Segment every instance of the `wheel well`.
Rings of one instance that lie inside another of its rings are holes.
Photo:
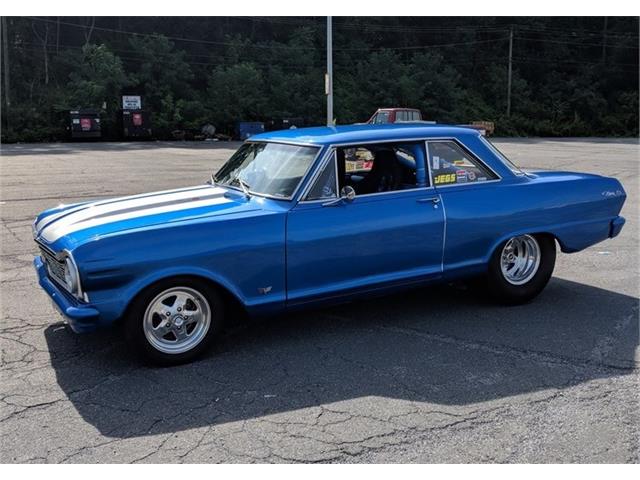
[[[528,234],[528,235],[537,236],[541,236],[545,237],[550,238],[559,243],[560,243],[559,239],[553,233],[547,232],[532,232],[528,233],[524,232],[526,233],[518,234],[517,234],[513,236]],[[505,241],[509,239],[510,237],[506,237]],[[497,248],[501,244],[498,244]]]
[[[558,243],[562,249],[562,244],[558,238],[552,233],[548,232],[531,232],[526,234],[537,236],[543,236],[551,239]],[[495,245],[491,251],[490,249],[489,259],[493,258],[494,255],[497,255],[500,250],[500,246],[504,244],[511,236],[508,236]],[[519,235],[519,234],[515,234],[514,236]],[[526,233],[521,233],[522,235]]]
[[[553,234],[549,232],[532,232],[528,235],[531,235],[535,237],[542,237],[547,238],[554,241],[554,246],[555,248],[557,242],[560,246],[561,246],[559,239]]]
[[[545,232],[536,232],[538,233],[533,233],[533,235],[538,236],[544,236],[550,238],[556,242],[557,243],[561,245],[559,239],[553,233]]]
[[[135,294],[128,303],[124,311],[122,318],[126,317],[135,301],[145,292],[159,283],[175,277],[194,279],[205,283],[214,288],[220,295],[225,305],[225,323],[230,324],[240,323],[247,319],[248,315],[242,303],[234,294],[221,284],[205,276],[189,274],[183,275],[174,275],[161,278],[146,286]]]

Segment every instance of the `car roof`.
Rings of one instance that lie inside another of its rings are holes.
[[[380,108],[376,111],[419,111],[421,110],[413,108],[397,107],[389,107],[387,108]]]
[[[319,127],[301,128],[268,132],[255,135],[250,137],[249,141],[268,141],[317,145],[321,146],[325,145],[347,143],[365,143],[369,142],[413,140],[434,137],[445,137],[476,136],[481,135],[476,129],[440,124],[428,124],[416,122],[417,123],[386,124],[378,125],[364,124],[327,127]]]

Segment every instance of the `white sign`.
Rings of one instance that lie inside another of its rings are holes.
[[[126,96],[122,96],[122,108],[124,109],[135,110],[141,109],[141,96],[128,96],[124,95]]]

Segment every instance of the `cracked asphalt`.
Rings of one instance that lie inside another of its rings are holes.
[[[616,176],[629,194],[623,212],[628,221],[620,236],[573,255],[559,255],[553,279],[539,298],[527,306],[496,307],[460,285],[424,288],[388,297],[244,324],[225,331],[203,360],[177,368],[159,369],[140,366],[127,350],[117,329],[81,336],[69,332],[37,284],[31,262],[35,253],[30,224],[37,212],[57,204],[203,183],[238,145],[226,143],[175,143],[2,145],[1,168],[1,305],[0,460],[4,463],[121,462],[640,462],[640,414],[638,288],[639,152],[637,140],[593,139],[496,139],[496,145],[522,167],[585,171]]]

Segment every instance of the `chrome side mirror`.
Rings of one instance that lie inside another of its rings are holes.
[[[340,193],[340,197],[330,201],[322,204],[322,206],[337,206],[346,203],[350,203],[356,198],[356,193],[352,186],[346,186],[341,189]]]
[[[342,200],[343,200],[350,203],[351,202],[355,199],[356,195],[356,193],[352,186],[344,186],[341,190],[340,195]]]

